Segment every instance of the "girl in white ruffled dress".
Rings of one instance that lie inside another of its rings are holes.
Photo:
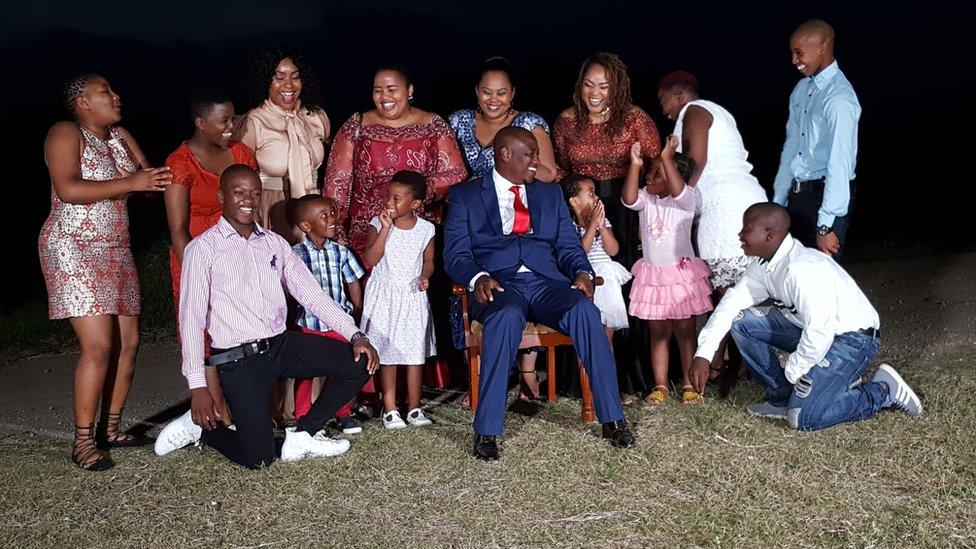
[[[613,233],[611,224],[606,220],[604,205],[595,194],[595,184],[592,179],[582,176],[569,176],[561,182],[576,227],[582,239],[582,246],[597,276],[603,278],[603,284],[595,288],[593,300],[601,313],[601,320],[606,329],[608,338],[612,344],[614,331],[628,327],[628,316],[621,289],[632,277],[631,273],[622,265],[611,259],[619,251],[619,245]]]

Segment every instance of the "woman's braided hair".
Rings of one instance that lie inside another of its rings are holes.
[[[62,95],[65,109],[68,115],[74,118],[76,114],[75,111],[75,100],[84,96],[86,87],[89,82],[99,75],[92,73],[81,73],[74,76],[63,84],[62,91]]]

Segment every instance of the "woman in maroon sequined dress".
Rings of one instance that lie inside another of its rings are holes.
[[[168,168],[148,168],[147,160],[131,135],[119,126],[121,102],[104,77],[83,74],[66,83],[64,97],[67,108],[76,120],[58,122],[52,127],[45,141],[45,158],[52,181],[51,212],[39,236],[39,254],[49,296],[49,313],[51,319],[69,319],[82,347],[75,374],[74,395],[75,441],[71,456],[74,463],[85,470],[103,470],[113,466],[110,456],[95,448],[95,417],[101,400],[104,428],[98,437],[109,446],[146,445],[150,440],[125,434],[120,429],[121,413],[131,384],[139,339],[138,322],[140,307],[138,278],[130,248],[126,199],[131,192],[161,191],[173,180]]]
[[[649,159],[660,154],[660,137],[654,121],[642,110],[632,104],[629,78],[626,67],[616,54],[597,52],[589,56],[582,64],[573,94],[574,105],[564,110],[554,123],[553,130],[556,157],[561,177],[569,173],[593,178],[598,196],[605,206],[606,216],[621,247],[614,259],[629,269],[640,256],[639,250],[640,238],[636,213],[623,207],[621,200],[623,181],[630,164],[630,147],[636,141],[640,141],[642,154]],[[617,339],[618,380],[625,405],[633,401],[632,394],[648,389],[634,355],[635,349],[647,349],[647,343],[641,334],[647,329],[641,322],[632,322],[631,327]]]

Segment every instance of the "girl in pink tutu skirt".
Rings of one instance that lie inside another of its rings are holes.
[[[685,405],[700,402],[700,395],[692,389],[688,374],[696,347],[695,317],[712,310],[710,296],[712,288],[709,282],[710,271],[703,261],[695,256],[691,235],[698,199],[698,192],[684,183],[693,170],[693,160],[676,152],[677,140],[670,135],[663,150],[646,173],[646,188],[638,190],[638,186],[643,164],[639,142],[631,147],[631,165],[623,187],[622,200],[625,207],[639,212],[639,225],[643,249],[643,258],[637,261],[632,268],[634,279],[630,294],[629,314],[648,321],[651,335],[650,351],[655,387],[644,399],[648,404],[663,404],[670,392],[667,381],[670,341],[673,336],[677,341],[681,357],[682,377],[682,400]]]

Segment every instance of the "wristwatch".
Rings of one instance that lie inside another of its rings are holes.
[[[817,234],[820,236],[825,236],[829,234],[833,231],[832,227],[825,225],[821,225],[817,227]]]
[[[595,277],[593,273],[588,271],[581,271],[575,275],[578,276],[581,274],[586,275],[590,280],[592,283],[595,279]]]
[[[365,340],[368,344],[369,340],[366,334],[365,335],[362,331],[358,331],[350,337],[349,341],[351,344],[356,342],[359,340]]]

